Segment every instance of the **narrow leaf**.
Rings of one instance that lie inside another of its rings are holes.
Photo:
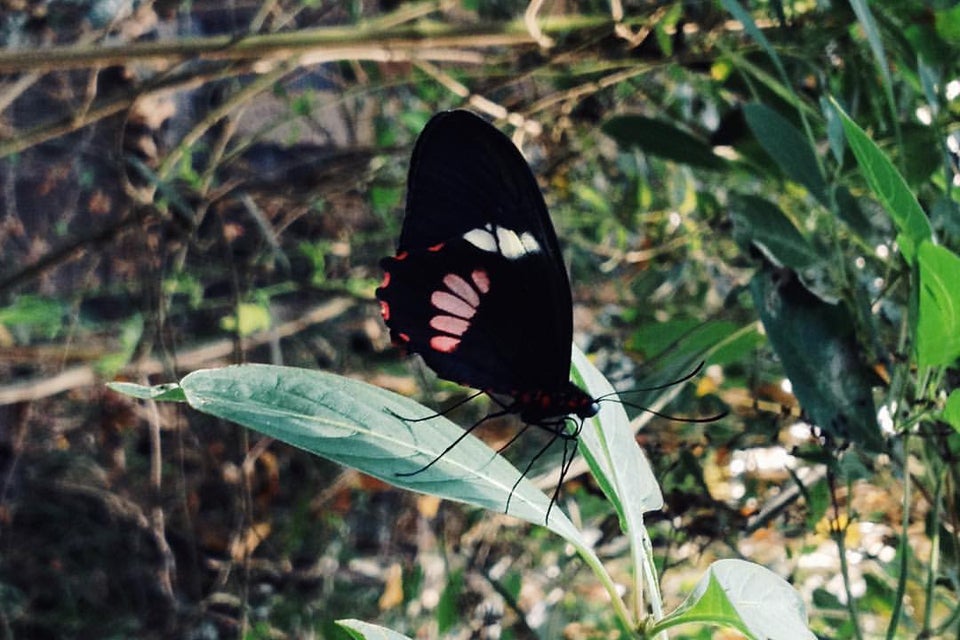
[[[772,109],[762,104],[754,103],[744,106],[744,114],[748,124],[761,146],[780,167],[789,178],[806,187],[809,192],[826,207],[830,207],[826,185],[816,155],[807,138],[793,126],[791,122]]]
[[[923,241],[932,238],[932,231],[928,218],[902,176],[887,157],[867,135],[842,109],[836,101],[831,98],[831,102],[841,119],[845,134],[862,172],[870,188],[890,214],[900,234],[898,238],[904,257],[909,264],[914,264],[917,246]]]
[[[918,257],[920,282],[918,323],[916,337],[918,363],[922,366],[952,365],[960,355],[960,289],[957,285],[957,278],[960,273],[960,257],[944,247],[935,245],[930,242],[923,242],[920,246]]]
[[[774,204],[758,196],[735,194],[731,198],[731,216],[734,222],[736,235],[741,244],[752,244],[762,252],[766,258],[779,267],[785,266],[800,272],[822,261],[817,251],[780,209]]]
[[[110,382],[106,386],[116,392],[124,394],[138,399],[147,400],[166,401],[185,402],[186,398],[179,384],[175,383],[169,383],[152,386],[146,386],[133,383],[123,382]]]
[[[638,115],[625,115],[612,118],[603,124],[602,130],[624,148],[635,147],[646,153],[684,164],[712,170],[721,170],[727,167],[726,161],[712,152],[712,147],[704,140],[667,122]]]

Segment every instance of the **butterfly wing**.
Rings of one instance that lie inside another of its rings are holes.
[[[377,292],[394,341],[421,355],[438,376],[480,389],[511,394],[531,390],[553,391],[565,387],[569,376],[572,311],[569,284],[554,231],[537,183],[521,154],[507,137],[478,117],[462,110],[438,114],[429,122],[416,143],[408,179],[407,207],[397,257],[384,259],[385,283]]]

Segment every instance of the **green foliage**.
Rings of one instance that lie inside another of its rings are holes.
[[[0,324],[18,330],[35,331],[42,337],[54,337],[63,329],[65,309],[59,301],[32,295],[23,295],[16,298],[13,303],[8,306],[0,308]]]

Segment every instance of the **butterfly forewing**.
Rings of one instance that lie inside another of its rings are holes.
[[[443,112],[431,119],[417,141],[409,174],[406,212],[397,257],[383,260],[386,282],[377,292],[394,341],[421,355],[437,375],[478,389],[514,395],[533,391],[551,393],[567,389],[572,335],[572,312],[569,285],[554,232],[539,188],[523,157],[509,139],[482,119],[466,111]]]

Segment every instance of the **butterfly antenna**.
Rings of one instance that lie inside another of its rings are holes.
[[[717,421],[729,415],[729,411],[723,411],[720,413],[709,417],[701,418],[694,418],[674,416],[669,414],[662,413],[644,406],[628,402],[620,401],[622,405],[631,407],[651,414],[661,418],[673,421],[689,423],[707,423]]]
[[[449,445],[444,450],[428,463],[422,467],[412,472],[395,473],[394,475],[400,477],[410,477],[422,473],[430,468],[465,439],[475,429],[480,425],[490,419],[507,415],[510,411],[504,410],[497,412],[491,413],[482,418],[466,429]]]
[[[701,361],[691,372],[676,380],[663,384],[650,387],[641,387],[632,389],[622,392],[614,392],[602,395],[595,399],[595,401],[600,401],[613,396],[618,396],[624,393],[630,393],[648,391],[654,391],[669,388],[688,381],[698,375],[703,369],[705,365],[705,361]]]

